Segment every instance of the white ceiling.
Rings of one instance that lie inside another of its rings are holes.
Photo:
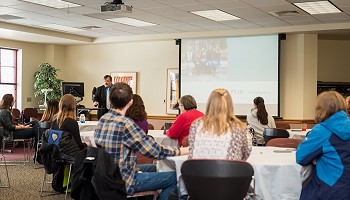
[[[69,2],[79,4],[84,6],[70,8],[58,9],[48,7],[30,3],[19,0],[0,0],[0,38],[24,41],[65,44],[83,44],[101,41],[105,42],[124,38],[141,36],[174,35],[193,33],[225,31],[236,31],[260,29],[268,28],[285,32],[294,28],[326,26],[325,30],[332,29],[330,25],[334,25],[334,29],[338,30],[343,29],[350,29],[350,0],[331,0],[331,2],[344,12],[335,14],[309,15],[289,2],[297,0],[178,0],[123,0],[124,4],[134,7],[132,13],[118,12],[109,12],[101,13],[100,8],[107,0],[69,0]],[[241,20],[218,22],[212,21],[190,13],[192,11],[209,10],[212,9],[219,9],[241,18]],[[110,18],[115,18],[118,17],[129,17],[157,24],[156,26],[142,27],[134,27],[104,20]],[[57,24],[81,29],[80,31],[74,32],[69,32],[46,30],[41,27],[49,24]],[[300,13],[293,16],[284,16],[276,17],[270,13],[280,11],[296,11]],[[88,26],[99,26],[88,31],[81,28]],[[11,17],[13,16],[21,19],[4,19],[1,17]],[[311,27],[304,30],[312,31]],[[322,28],[315,28],[315,30],[322,30]],[[342,31],[342,33],[349,33]]]

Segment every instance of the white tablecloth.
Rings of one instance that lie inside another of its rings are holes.
[[[178,141],[179,140],[170,138],[163,134],[164,132],[164,130],[149,130],[148,135],[152,136],[155,140],[158,143],[164,145],[162,146],[178,147]],[[158,160],[157,163],[157,167],[158,171],[173,171],[174,167],[174,165],[172,161],[166,160]],[[159,170],[160,169],[162,170]]]
[[[255,193],[261,198],[265,200],[295,200],[299,199],[302,187],[302,182],[300,174],[302,167],[295,162],[295,150],[287,153],[277,153],[273,150],[282,149],[286,148],[270,147],[253,147],[252,153],[247,161],[254,167],[255,187]],[[187,194],[186,190],[183,186],[183,182],[181,178],[181,166],[184,161],[187,160],[187,155],[183,156],[169,157],[167,159],[173,162],[173,166],[172,170],[176,171],[179,183],[179,190],[182,195]]]
[[[291,137],[289,138],[298,139],[304,140],[306,136],[306,134],[310,131],[312,130],[310,129],[306,129],[306,131],[302,131],[301,129],[287,129],[288,133],[289,132],[290,136]]]
[[[79,128],[80,132],[87,131],[94,131],[96,129],[98,122],[99,121],[85,121],[85,123],[82,123],[78,121]]]

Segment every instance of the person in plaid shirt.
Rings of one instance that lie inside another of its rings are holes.
[[[162,159],[168,156],[172,156],[188,154],[188,147],[183,147],[176,149],[160,145],[151,137],[146,135],[143,130],[139,127],[130,119],[124,116],[126,111],[133,103],[132,95],[133,93],[131,87],[125,83],[116,83],[112,88],[110,92],[110,100],[113,106],[111,110],[100,118],[99,122],[94,134],[94,137],[96,145],[104,149],[113,157],[115,162],[119,167],[123,180],[125,181],[128,194],[132,194],[135,192],[139,192],[153,190],[162,190],[159,197],[160,200],[166,200],[171,192],[176,189],[177,181],[175,172],[156,172],[156,168],[155,165],[142,165],[138,166],[136,162],[136,152],[139,152],[144,155],[151,158]]]

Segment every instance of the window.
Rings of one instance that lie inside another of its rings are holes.
[[[14,49],[0,48],[0,99],[2,98],[4,94],[7,94],[12,93],[16,100],[17,94],[17,50]],[[15,108],[16,106],[16,102],[14,106]]]

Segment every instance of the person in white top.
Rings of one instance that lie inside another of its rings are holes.
[[[247,126],[234,115],[234,109],[231,95],[229,93],[226,89],[216,89],[210,94],[207,105],[205,116],[193,122],[190,128],[189,139],[189,159],[219,159],[242,160],[246,160],[249,156],[250,152],[248,142],[246,128]]]
[[[257,142],[258,145],[264,145],[265,141],[263,137],[263,132],[265,128],[276,128],[275,122],[273,117],[267,113],[263,98],[261,97],[256,97],[253,101],[253,107],[250,112],[247,116],[247,123],[254,129]]]

